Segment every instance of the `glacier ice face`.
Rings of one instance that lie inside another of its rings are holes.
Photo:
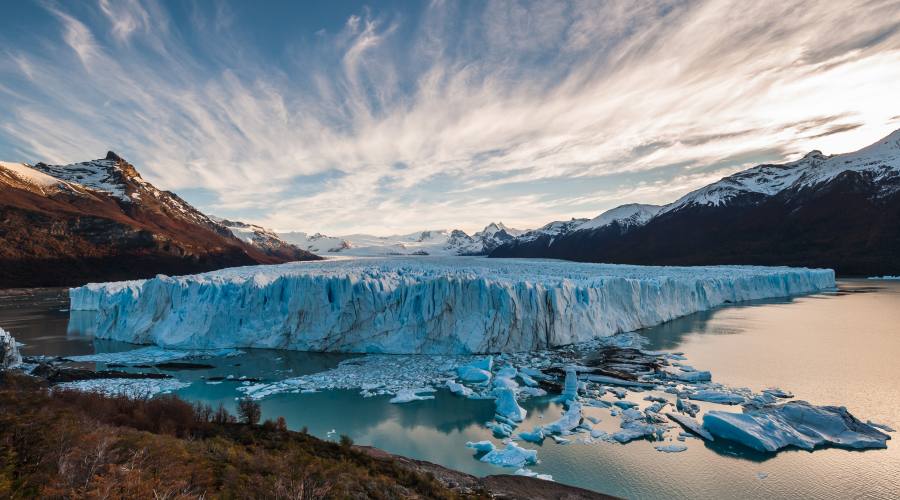
[[[415,259],[355,259],[235,268],[195,275],[90,285],[70,290],[71,311],[95,311],[93,329],[95,337],[178,348],[226,348],[249,347],[325,351],[392,353],[477,353],[526,351],[575,343],[653,325],[728,302],[795,295],[834,287],[834,271],[776,267],[728,266],[706,267],[656,267],[578,263],[558,261],[426,257]]]
[[[853,449],[884,448],[890,437],[876,428],[858,420],[843,407],[825,406],[815,406],[803,401],[792,401],[784,404],[738,413],[711,411],[704,415],[703,426],[712,434],[723,439],[735,441],[759,451],[772,452],[791,446],[809,450],[826,445]]]

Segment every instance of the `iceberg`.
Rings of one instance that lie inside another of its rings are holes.
[[[447,380],[446,386],[452,393],[462,397],[470,397],[473,395],[473,391],[467,387],[461,384],[455,382],[451,380]]]
[[[491,441],[483,440],[484,441],[472,442],[470,441],[466,443],[466,447],[473,449],[478,453],[487,453],[492,451],[495,449],[495,445]]]
[[[722,390],[708,389],[703,389],[688,395],[690,399],[695,400],[730,405],[736,405],[745,402],[746,398],[739,394]]]
[[[423,387],[420,388],[402,389],[396,393],[394,397],[389,400],[389,403],[400,404],[414,401],[429,400],[434,399],[434,395],[421,395],[418,393],[430,392],[434,392],[434,389]]]
[[[654,446],[657,451],[668,453],[675,453],[682,452],[687,450],[687,446],[683,444],[675,443],[671,444]]]
[[[0,328],[0,370],[16,367],[23,362],[18,350],[18,345],[14,338],[6,331]]]
[[[491,372],[469,365],[457,367],[457,374],[461,381],[472,383],[481,383],[489,381],[491,378]]]
[[[342,352],[454,354],[517,352],[557,347],[642,328],[726,303],[810,293],[835,286],[833,270],[749,266],[663,267],[598,264],[537,260],[423,257],[415,258],[332,260],[234,268],[195,275],[88,285],[70,290],[70,311],[94,311],[84,326],[98,338],[184,349],[240,348],[247,347]]]
[[[548,481],[553,481],[552,475],[546,474],[540,474],[526,468],[520,468],[515,471],[514,475],[530,477]]]
[[[666,430],[665,426],[650,424],[637,420],[625,420],[620,424],[621,430],[611,435],[611,438],[623,444],[638,439],[646,437],[661,439]]]
[[[522,440],[538,444],[542,444],[545,437],[543,430],[541,426],[535,426],[531,432],[522,432],[518,433],[518,437]]]
[[[570,432],[581,424],[582,418],[582,406],[580,402],[576,401],[570,401],[568,408],[562,416],[562,417],[554,422],[543,427],[543,431],[545,435],[554,434],[561,434]]]
[[[792,401],[787,403],[739,413],[720,411],[710,411],[704,415],[703,425],[712,434],[720,438],[737,442],[759,451],[772,452],[791,446],[808,450],[827,445],[851,449],[884,448],[890,437],[873,426],[863,423],[850,414],[845,407],[825,406],[815,406],[803,401]]]
[[[515,393],[511,388],[499,388],[494,390],[496,409],[496,414],[515,423],[522,422],[527,415],[527,411],[517,404]]]
[[[683,415],[675,413],[666,413],[666,416],[671,420],[679,424],[682,428],[708,441],[714,441],[714,437],[693,418]]]
[[[511,467],[522,468],[526,465],[532,465],[537,463],[537,451],[523,448],[512,442],[509,442],[504,449],[495,449],[489,452],[480,458],[481,461],[487,463],[504,467]]]
[[[568,367],[565,371],[564,387],[560,399],[567,400],[578,398],[578,393],[579,383],[576,370],[572,367]]]

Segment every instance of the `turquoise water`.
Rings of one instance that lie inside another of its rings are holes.
[[[712,371],[714,380],[735,387],[781,387],[812,403],[844,405],[859,418],[900,426],[900,282],[842,281],[841,292],[731,306],[697,314],[642,331],[652,349],[684,352],[693,367]],[[892,440],[887,449],[858,452],[830,448],[811,452],[792,450],[773,455],[757,454],[735,445],[687,440],[688,451],[673,454],[659,453],[648,440],[622,445],[603,442],[581,444],[574,441],[563,446],[547,439],[542,446],[523,444],[537,450],[541,463],[530,468],[536,472],[551,474],[558,481],[629,498],[896,498],[900,488],[900,453]],[[262,400],[264,419],[284,416],[292,429],[308,428],[309,432],[330,440],[346,433],[356,442],[480,475],[511,472],[476,461],[464,442],[492,438],[483,424],[493,418],[493,401],[462,399],[440,390],[433,400],[398,405],[387,403],[388,397],[362,398],[357,391],[331,391],[309,394],[280,394]],[[0,325],[26,344],[22,354],[70,355],[130,349],[134,347],[66,334],[68,315],[64,292],[43,290],[26,295],[0,295]],[[177,393],[185,398],[233,408],[240,380],[209,384],[203,377],[234,375],[274,380],[331,369],[350,355],[254,350],[239,356],[202,361],[216,366],[207,370],[167,372],[193,384]],[[548,397],[525,401],[529,416],[522,429],[555,420],[562,409]],[[584,413],[602,419],[597,427],[616,431],[619,422],[605,409],[588,408]],[[628,398],[639,402],[644,397],[638,393]]]

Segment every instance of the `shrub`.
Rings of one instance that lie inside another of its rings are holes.
[[[249,397],[245,397],[238,402],[238,414],[242,422],[251,425],[255,425],[260,422],[261,414],[261,409],[260,404]]]

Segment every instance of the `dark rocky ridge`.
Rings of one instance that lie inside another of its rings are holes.
[[[799,192],[787,192],[763,199],[753,195],[735,200],[726,206],[692,206],[660,215],[643,226],[624,231],[616,224],[590,231],[577,231],[557,238],[550,244],[543,240],[507,244],[491,253],[491,257],[540,257],[592,262],[651,265],[706,265],[729,264],[752,265],[780,265],[831,268],[841,275],[875,275],[900,273],[900,193],[880,197],[881,188],[860,172],[844,172],[830,182]]]
[[[56,186],[36,185],[9,174],[0,167],[0,228],[0,288],[39,286],[70,286],[92,281],[104,281],[152,277],[157,274],[186,274],[234,266],[278,263],[294,260],[319,259],[314,254],[297,249],[289,254],[268,253],[233,236],[229,230],[218,224],[173,193],[159,190],[142,179],[134,167],[111,151],[104,159],[64,166],[34,165],[33,171],[46,173],[60,181]]]
[[[539,257],[591,262],[649,265],[780,265],[831,268],[841,275],[875,275],[900,274],[900,130],[857,152],[831,156],[814,151],[798,161],[781,165],[763,165],[737,173],[693,192],[663,209],[643,225],[623,225],[617,222],[593,229],[576,230],[560,235],[515,239],[494,250],[490,257]]]

